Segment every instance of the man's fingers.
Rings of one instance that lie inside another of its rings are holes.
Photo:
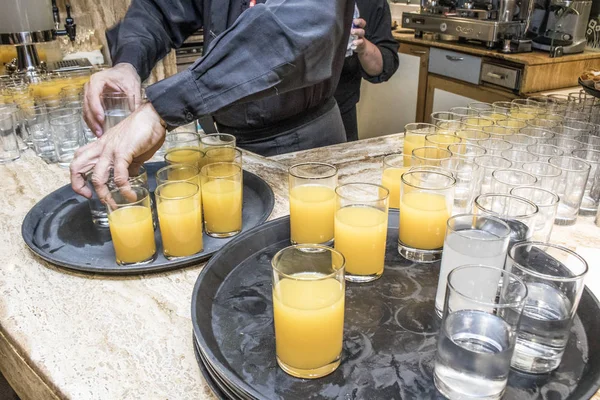
[[[364,38],[365,34],[365,33],[364,29],[356,28],[357,29],[352,29],[352,34],[357,36],[359,38]]]
[[[98,158],[101,153],[103,148],[103,144],[98,142],[94,142],[80,148],[76,151],[75,156],[70,166],[70,172],[72,187],[75,192],[88,198],[92,196],[92,192],[90,188],[87,187],[85,180],[84,175],[91,170],[96,163]]]
[[[361,18],[356,18],[358,19],[354,19],[353,22],[354,26],[358,28],[365,28],[366,26],[366,20],[365,20]]]
[[[110,168],[113,162],[113,153],[103,153],[98,160],[93,172],[92,182],[97,194],[100,199],[104,199],[109,193],[109,189],[107,183],[109,180],[110,172]]]
[[[116,154],[114,162],[114,181],[118,188],[126,188],[129,184],[129,168],[130,162],[122,155]]]
[[[104,88],[104,83],[96,82],[92,82],[91,79],[86,88],[84,106],[84,118],[89,127],[94,133],[98,137],[103,134],[104,109],[100,99],[100,96]]]

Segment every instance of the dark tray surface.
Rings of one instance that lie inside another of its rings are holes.
[[[155,261],[146,265],[120,266],[116,264],[114,250],[108,228],[98,228],[92,222],[87,200],[73,192],[68,184],[45,197],[32,208],[26,216],[22,225],[22,235],[29,248],[43,259],[53,264],[75,270],[103,274],[117,274],[122,275],[155,272],[179,268],[205,261],[233,238],[219,239],[204,235],[204,251],[196,255],[174,260],[167,260],[162,253],[162,242],[158,228],[154,231],[157,244],[157,257]],[[266,221],[272,211],[274,204],[274,194],[266,182],[250,172],[244,171],[243,180],[243,232]],[[158,162],[145,164],[148,174],[150,191],[156,189],[155,172],[166,164]]]
[[[240,236],[229,244],[210,261],[201,273],[194,288],[192,303],[192,318],[195,336],[205,359],[222,379],[256,399],[323,399],[330,398],[359,399],[442,399],[433,384],[432,375],[436,344],[437,319],[433,314],[433,304],[439,273],[439,264],[413,264],[397,255],[398,212],[390,211],[385,271],[382,278],[372,284],[347,284],[344,344],[341,366],[332,375],[316,380],[300,380],[287,375],[277,366],[275,357],[271,295],[271,258],[280,249],[289,245],[289,217],[281,218],[267,223]],[[583,294],[563,361],[559,369],[548,375],[527,375],[512,371],[504,399],[513,400],[546,399],[589,399],[600,386],[600,341],[594,339],[600,331],[600,307],[594,296],[586,289]]]
[[[579,78],[578,82],[587,93],[597,98],[600,98],[600,90],[596,89],[593,85],[588,84],[589,81],[584,81]]]

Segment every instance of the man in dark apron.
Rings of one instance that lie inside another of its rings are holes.
[[[86,87],[84,114],[87,123],[100,139],[81,148],[71,165],[72,189],[86,196],[92,194],[85,186],[81,174],[93,169],[99,195],[104,194],[101,184],[106,181],[109,167],[114,166],[116,184],[126,182],[128,166],[148,160],[163,142],[166,128],[187,124],[204,115],[212,115],[220,132],[235,134],[241,147],[266,156],[344,142],[345,134],[338,107],[333,96],[343,64],[354,7],[353,0],[133,0],[124,20],[107,34],[114,67],[93,75]],[[148,77],[153,66],[173,48],[181,46],[184,40],[202,26],[204,30],[205,55],[188,69],[148,87],[146,91],[149,102],[139,106],[128,118],[107,132],[102,132],[103,112],[99,97],[105,91],[117,90],[139,95],[140,82]]]

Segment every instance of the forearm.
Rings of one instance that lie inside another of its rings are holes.
[[[241,102],[246,102],[313,85],[331,78],[334,72],[332,66],[343,63],[343,47],[349,33],[344,27],[350,24],[353,4],[352,0],[271,0],[264,4],[260,4],[244,12],[230,28],[216,38],[205,56],[189,69],[147,88],[148,97],[162,117],[171,125],[187,123],[187,118],[205,114],[211,114],[225,107]]]
[[[376,76],[380,75],[383,71],[383,58],[381,52],[378,47],[366,39],[365,40],[365,50],[357,55],[363,69],[368,75],[372,76]]]

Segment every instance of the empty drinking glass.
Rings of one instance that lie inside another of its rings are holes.
[[[437,345],[437,350],[434,368],[434,384],[445,397],[452,399],[471,400],[480,399],[492,400],[501,399],[506,387],[520,319],[527,294],[527,287],[518,277],[500,268],[481,265],[465,265],[455,269],[449,274],[444,312]]]
[[[15,122],[12,113],[0,113],[0,163],[4,163],[16,160],[20,157],[20,152],[15,131]]]
[[[584,194],[579,211],[579,215],[595,215],[598,209],[598,202],[592,197],[590,193],[600,162],[600,150],[585,149],[587,150],[572,150],[572,156],[585,161],[591,166]]]
[[[519,133],[530,137],[536,139],[537,143],[541,144],[547,142],[555,137],[555,133],[547,129],[541,128],[530,127],[520,128]]]
[[[452,158],[456,158],[465,160],[472,161],[477,157],[485,155],[488,152],[482,147],[477,145],[471,144],[461,143],[459,144],[454,144],[447,146],[448,150],[452,153]]]
[[[506,159],[499,156],[495,156],[487,154],[486,155],[474,158],[474,162],[481,167],[480,168],[481,184],[480,193],[490,193],[491,190],[492,174],[496,169],[507,168],[511,168],[512,162]]]
[[[511,149],[513,150],[506,150],[501,152],[501,156],[506,159],[512,162],[512,168],[521,168],[524,163],[530,162],[534,162],[540,159],[535,155],[523,150]]]
[[[450,160],[442,161],[441,166],[443,169],[451,173],[456,180],[454,195],[454,205],[452,214],[466,213],[471,211],[474,198],[479,192],[481,184],[480,171],[480,167],[471,160],[452,157]]]
[[[470,129],[462,129],[456,132],[456,136],[460,137],[462,139],[462,143],[471,144],[477,144],[477,141],[481,140],[490,139],[490,134],[478,129],[474,129],[468,128]]]
[[[526,163],[522,165],[521,169],[526,172],[530,173],[538,179],[537,186],[552,192],[556,192],[559,184],[562,171],[561,169],[548,163],[547,160],[543,162],[536,162]]]
[[[502,138],[512,144],[512,150],[525,150],[528,145],[536,144],[537,140],[526,135],[522,134],[518,134],[513,134],[505,136],[507,137]]]
[[[514,187],[510,192],[512,195],[525,198],[534,203],[538,207],[539,213],[535,226],[532,240],[547,242],[550,240],[556,214],[558,209],[559,199],[558,195],[550,191],[538,187],[530,186]]]
[[[509,244],[509,248],[516,243],[531,239],[535,230],[535,224],[539,210],[535,204],[527,199],[507,194],[481,194],[475,200],[474,213],[480,215],[489,215],[494,216],[504,221],[511,228],[511,235]]]
[[[534,176],[524,171],[517,169],[497,169],[492,174],[492,189],[493,193],[504,194],[508,194],[512,188],[523,186],[531,186],[537,184],[537,178]]]
[[[558,147],[550,144],[533,144],[528,146],[527,147],[527,152],[537,157],[538,161],[547,162],[550,158],[554,156],[560,156],[564,155],[564,151]]]
[[[570,335],[570,330],[584,287],[584,278],[588,270],[588,265],[582,257],[567,248],[553,244],[538,242],[525,242],[513,246],[509,251],[505,269],[520,277],[526,283],[528,291],[525,307],[521,320],[514,353],[511,363],[512,367],[523,372],[540,374],[550,372],[559,366]]]
[[[52,137],[56,151],[59,166],[67,168],[74,157],[75,152],[83,143],[83,135],[80,116],[73,110],[64,110],[65,112],[50,113],[50,125],[52,133]]]
[[[549,164],[561,169],[562,172],[556,193],[560,198],[559,206],[555,223],[559,225],[572,225],[576,223],[578,213],[585,191],[587,182],[591,167],[589,163],[577,158],[565,156],[558,156],[549,158]]]
[[[494,155],[501,156],[502,151],[508,150],[512,149],[512,144],[504,140],[491,138],[492,139],[481,140],[476,144],[486,149],[487,155]]]

